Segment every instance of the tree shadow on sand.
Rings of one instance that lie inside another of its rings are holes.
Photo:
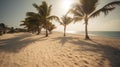
[[[56,37],[58,38],[53,38],[53,40],[58,40],[60,44],[61,43],[63,45],[65,45],[66,42],[72,43],[74,45],[79,45],[80,48],[76,49],[73,50],[75,51],[79,51],[80,52],[84,51],[84,52],[88,51],[101,54],[102,55],[102,59],[99,64],[99,66],[104,67],[105,67],[104,64],[105,58],[109,60],[110,64],[111,67],[119,67],[120,65],[120,49],[118,48],[116,48],[106,44],[98,43],[96,39],[96,41],[94,40],[88,40],[90,41],[83,40],[81,39],[80,41],[80,39],[76,37],[77,38],[73,37]]]
[[[39,40],[39,38],[31,39],[33,38],[28,38],[27,37],[31,37],[33,35],[29,34],[22,34],[20,35],[16,35],[14,36],[16,37],[2,40],[0,40],[0,53],[1,51],[4,52],[15,52],[15,53],[20,51],[22,49],[29,45],[29,44]],[[28,39],[24,39],[26,38],[27,38]]]
[[[68,36],[64,37],[57,37],[52,39],[52,41],[57,41],[55,40],[60,41],[58,42],[62,45],[60,46],[64,46],[66,42],[73,41],[79,38],[71,37],[66,37]]]

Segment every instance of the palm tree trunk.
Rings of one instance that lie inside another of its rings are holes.
[[[49,34],[52,34],[52,31],[49,31]]]
[[[66,26],[64,26],[64,38],[66,35]]]
[[[41,33],[42,28],[38,28],[40,29],[40,32],[38,33]]]
[[[46,32],[46,37],[48,37],[48,35],[47,24],[45,22]]]
[[[46,37],[48,37],[48,32],[46,28]]]
[[[41,34],[40,33],[40,28],[38,26],[38,31],[37,35]]]
[[[88,18],[86,14],[85,21],[85,40],[89,40],[90,39],[88,35]]]
[[[0,37],[2,35],[2,31],[0,29]]]
[[[37,36],[38,35],[42,32],[41,31],[42,29],[39,25],[37,30],[38,30]]]

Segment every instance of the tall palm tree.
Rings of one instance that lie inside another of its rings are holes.
[[[47,24],[49,21],[55,19],[56,20],[60,19],[56,16],[52,15],[51,17],[50,13],[51,15],[51,9],[52,5],[48,5],[45,1],[42,1],[42,4],[40,6],[36,4],[33,4],[33,5],[37,10],[41,18],[42,23],[45,25],[46,33],[46,37],[48,37],[48,29]]]
[[[73,20],[72,18],[67,16],[66,14],[65,16],[61,17],[61,19],[60,24],[64,26],[64,36],[66,36],[66,31],[67,25],[71,23]]]
[[[78,21],[84,19],[85,23],[85,39],[90,39],[88,35],[88,29],[87,25],[88,27],[88,22],[89,18],[94,17],[96,17],[100,15],[100,13],[105,13],[103,14],[108,15],[109,12],[113,10],[114,10],[116,5],[120,5],[120,1],[114,1],[107,4],[101,8],[97,10],[96,9],[96,8],[98,4],[98,0],[79,0],[80,3],[73,6],[74,7],[70,10],[74,15],[75,20]]]

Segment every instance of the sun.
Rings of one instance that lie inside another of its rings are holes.
[[[70,9],[73,2],[73,0],[63,0],[62,4],[62,8],[66,11],[68,11]]]

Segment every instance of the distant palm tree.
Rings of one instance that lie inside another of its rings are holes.
[[[115,9],[115,5],[120,5],[120,1],[114,1],[107,4],[101,8],[97,10],[96,9],[96,8],[98,4],[98,0],[80,0],[80,2],[79,0],[80,4],[73,5],[75,6],[70,10],[74,15],[75,22],[76,21],[78,21],[84,19],[85,23],[85,39],[90,39],[88,35],[88,30],[87,25],[88,27],[88,22],[89,18],[94,17],[96,17],[100,15],[100,13],[105,13],[103,14],[108,15],[109,12]]]
[[[64,26],[64,36],[66,36],[66,31],[67,25],[71,23],[73,20],[72,18],[67,16],[66,14],[65,16],[61,17],[61,19],[60,24]]]
[[[45,25],[46,33],[46,37],[48,37],[48,29],[47,24],[49,21],[55,19],[56,20],[60,19],[56,16],[50,16],[51,10],[52,5],[48,6],[48,4],[44,1],[42,1],[42,3],[39,7],[37,4],[33,4],[33,5],[37,10],[41,18],[42,23]]]
[[[48,26],[48,30],[51,35],[52,31],[53,30],[57,27],[53,24],[51,22]]]
[[[6,25],[4,23],[0,23],[0,35],[7,33],[6,32]]]
[[[53,29],[57,28],[56,27],[53,23],[52,25],[52,22],[47,22],[47,25],[49,33],[51,34]],[[43,28],[46,29],[45,25],[43,25]]]

